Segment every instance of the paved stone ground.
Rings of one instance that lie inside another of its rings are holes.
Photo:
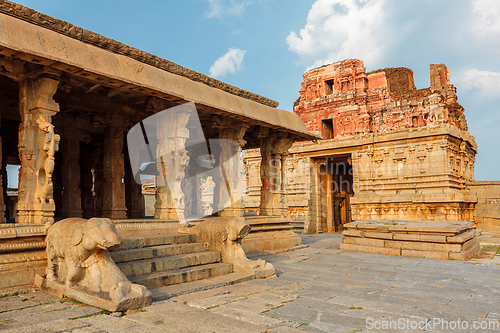
[[[500,265],[484,259],[466,262],[385,256],[374,254],[339,251],[340,235],[306,235],[301,237],[308,248],[263,257],[275,265],[279,278],[250,281],[236,285],[180,296],[119,317],[107,314],[97,309],[35,292],[18,296],[0,297],[0,331],[11,332],[245,332],[351,332],[355,331],[388,332],[412,332],[416,331],[445,332],[449,331],[478,332],[500,331]],[[412,330],[417,325],[424,325],[428,327]],[[489,326],[496,329],[479,329]],[[392,329],[386,327],[393,321]]]

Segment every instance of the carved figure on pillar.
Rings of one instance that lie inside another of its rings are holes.
[[[53,204],[53,188],[52,175],[54,170],[55,162],[54,154],[59,148],[60,135],[54,133],[54,125],[45,120],[42,115],[39,115],[37,122],[39,124],[39,128],[46,133],[43,139],[43,150],[47,153],[38,161],[39,167],[36,172],[37,180],[37,186],[35,194],[35,201],[38,203],[48,203]]]
[[[19,175],[19,193],[17,209],[18,213],[16,219],[17,223],[29,223],[36,224],[53,223],[55,207],[53,196],[53,190],[52,175],[55,163],[54,156],[58,148],[60,137],[55,133],[52,118],[59,110],[59,105],[52,99],[57,89],[59,82],[53,78],[41,77],[37,79],[28,79],[21,82],[20,87],[20,112],[22,122],[19,129],[19,155],[22,165]],[[54,77],[54,73],[50,72],[51,76]]]
[[[244,169],[243,162],[241,156],[242,149],[247,142],[243,139],[246,131],[250,127],[248,124],[238,123],[230,119],[224,119],[219,135],[220,139],[220,149],[219,160],[220,165],[219,196],[219,206],[220,216],[225,217],[239,217],[243,216],[244,210],[244,203],[243,196],[244,192],[243,183],[244,181],[242,173]]]
[[[292,144],[292,140],[286,137],[268,136],[264,132],[260,134],[261,140],[261,154],[262,158],[261,165],[261,181],[262,183],[261,194],[260,215],[267,216],[282,216],[287,214],[288,209],[285,196],[286,188],[284,173],[284,161]]]
[[[185,222],[185,196],[181,186],[182,181],[185,176],[185,170],[189,162],[188,152],[185,148],[185,143],[189,136],[189,131],[186,126],[191,115],[189,111],[183,111],[181,109],[172,111],[159,118],[157,133],[159,142],[157,150],[157,163],[159,174],[159,180],[157,188],[157,200],[155,206],[155,218],[159,219],[176,220],[180,222]]]

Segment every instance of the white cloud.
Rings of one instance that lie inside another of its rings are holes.
[[[466,91],[476,89],[483,93],[487,97],[500,97],[500,73],[496,72],[486,71],[482,71],[476,68],[471,68],[464,71],[460,76],[459,80],[461,84],[461,88]]]
[[[492,37],[492,35],[500,34],[500,1],[496,0],[475,0],[471,2],[472,8],[472,29],[478,36],[483,37]]]
[[[348,58],[358,58],[370,63],[378,61],[383,55],[383,45],[388,36],[382,32],[385,15],[383,8],[386,0],[317,0],[313,5],[307,17],[307,24],[300,31],[298,36],[294,31],[290,33],[286,39],[290,50],[302,57],[314,59],[314,67]]]
[[[250,3],[249,1],[243,1],[239,2],[234,0],[224,1],[226,0],[205,0],[209,2],[209,9],[205,12],[206,18],[221,18],[225,16],[240,16],[244,13],[246,8]]]
[[[246,51],[235,48],[230,48],[228,52],[216,60],[214,64],[210,67],[209,72],[210,76],[216,78],[220,78],[224,77],[229,73],[233,74],[237,71],[241,70],[242,66],[242,62]]]

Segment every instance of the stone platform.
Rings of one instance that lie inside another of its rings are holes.
[[[251,226],[251,233],[243,239],[241,243],[245,253],[278,252],[294,249],[302,245],[300,237],[293,230],[292,219],[288,217],[274,216],[245,216],[245,221]],[[206,218],[201,218],[190,222],[189,225],[197,225],[204,221],[210,219],[210,217]]]
[[[348,251],[376,253],[389,255],[415,257],[441,259],[465,260],[479,252],[480,247],[476,237],[476,231],[472,222],[450,221],[406,221],[374,220],[352,222],[344,225],[346,229],[343,233],[344,237],[340,249]]]

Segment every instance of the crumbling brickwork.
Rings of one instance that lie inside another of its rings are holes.
[[[431,87],[416,90],[412,71],[407,68],[387,68],[366,73],[362,60],[349,59],[307,71],[303,76],[304,80],[300,90],[300,97],[294,105],[294,111],[303,121],[308,129],[321,133],[325,138],[329,138],[364,133],[385,132],[400,129],[435,125],[449,123],[463,130],[468,130],[463,109],[457,102],[456,88],[451,84],[449,72],[444,64],[430,65]]]

